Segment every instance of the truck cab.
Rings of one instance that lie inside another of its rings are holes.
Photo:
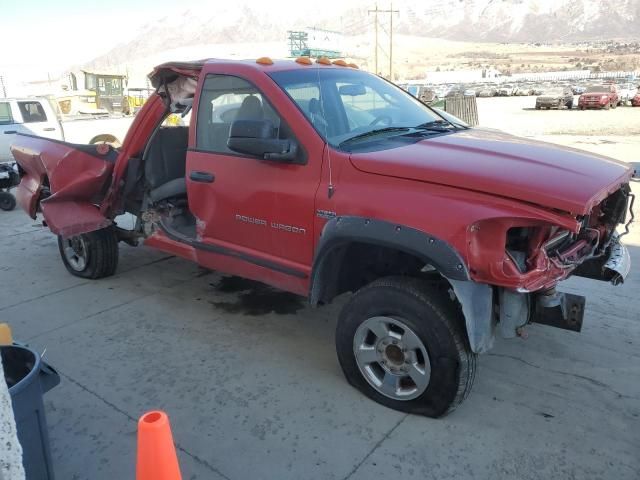
[[[214,60],[162,64],[149,76],[155,90],[135,118],[121,147],[56,143],[29,135],[19,135],[12,148],[22,174],[17,201],[33,219],[40,212],[52,232],[57,235],[62,260],[69,273],[85,278],[101,278],[116,272],[119,241],[151,247],[188,259],[210,269],[255,280],[307,297],[315,307],[351,292],[336,324],[336,351],[347,381],[370,398],[391,408],[436,417],[452,411],[468,396],[475,376],[477,355],[491,350],[495,336],[517,337],[531,321],[579,332],[585,307],[585,297],[561,293],[555,288],[572,274],[622,284],[630,269],[630,257],[617,230],[629,226],[633,195],[629,184],[637,174],[633,166],[608,158],[470,126],[428,107],[393,84],[345,62],[304,58],[278,62],[265,57],[246,61]],[[117,216],[126,212],[138,218],[133,231],[118,227]]]
[[[64,134],[60,123],[50,103],[46,98],[36,97],[27,98],[12,98],[0,99],[0,162],[9,162],[14,160],[9,148],[17,133],[23,133],[36,135],[57,140],[64,140]]]

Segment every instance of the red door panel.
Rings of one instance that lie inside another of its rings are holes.
[[[198,235],[201,242],[220,245],[262,258],[270,259],[276,263],[307,270],[312,261],[313,249],[314,197],[320,181],[320,160],[310,161],[305,165],[285,164],[238,156],[190,151],[187,158],[187,184],[190,208],[198,220]],[[191,172],[208,172],[216,178],[211,184],[190,180]]]

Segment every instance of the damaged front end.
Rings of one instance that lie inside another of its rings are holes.
[[[494,218],[478,222],[468,229],[468,242],[473,288],[467,292],[458,285],[452,285],[465,313],[470,342],[474,351],[480,353],[490,349],[496,332],[506,339],[522,335],[525,324],[538,323],[578,332],[581,330],[586,302],[583,296],[558,292],[555,286],[572,275],[609,282],[616,286],[623,283],[630,270],[630,255],[619,239],[627,233],[634,218],[634,196],[628,184],[623,184],[585,215],[574,217],[576,224],[572,226],[568,220],[561,225],[544,220],[508,218]],[[504,239],[502,252],[496,252],[496,238]]]

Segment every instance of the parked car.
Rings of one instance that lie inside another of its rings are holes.
[[[477,96],[480,97],[491,97],[496,96],[497,92],[496,88],[487,86],[477,90]]]
[[[10,144],[15,138],[15,133],[21,133],[41,136],[58,140],[64,140],[64,135],[62,127],[49,101],[44,98],[35,97],[31,98],[14,98],[0,99],[0,162],[14,161],[10,151]]]
[[[586,87],[582,85],[576,85],[572,86],[572,91],[574,95],[580,95],[586,91]]]
[[[536,96],[541,95],[544,93],[542,86],[537,85],[533,85],[535,86],[531,87],[531,91],[530,95]]]
[[[632,106],[636,107],[639,106],[640,106],[640,92],[636,93],[636,94],[631,101]]]
[[[442,116],[399,88],[374,75],[348,66],[263,58],[253,61],[216,60],[166,63],[155,68],[149,79],[157,91],[141,106],[119,151],[106,144],[83,146],[18,134],[12,148],[22,176],[17,192],[18,204],[34,219],[39,211],[50,230],[57,235],[62,262],[72,275],[90,279],[111,276],[117,269],[119,241],[146,245],[221,272],[256,280],[309,298],[311,305],[327,304],[342,293],[353,292],[340,312],[335,335],[338,360],[348,381],[371,399],[398,410],[436,417],[451,411],[468,396],[477,370],[476,355],[490,350],[495,332],[514,338],[529,321],[580,331],[583,319],[585,297],[557,292],[557,284],[573,274],[621,284],[630,270],[629,254],[616,233],[617,226],[627,223],[633,167],[623,162],[502,133],[467,127],[450,115]],[[166,115],[191,113],[190,126],[162,127]],[[131,231],[118,227],[116,217],[126,211],[139,219]]]
[[[621,84],[617,86],[618,96],[619,94],[619,100],[618,105],[623,105],[631,102],[631,101],[637,92],[639,88],[634,84],[630,82],[629,83]]]
[[[497,90],[497,96],[511,96],[515,94],[516,88],[514,85],[508,84],[507,84],[500,86]]]
[[[573,106],[573,93],[571,89],[566,87],[556,87],[545,92],[544,94],[537,97],[535,106],[536,110],[553,108],[560,109],[566,107],[570,110]]]
[[[616,108],[618,104],[619,100],[618,94],[615,85],[608,84],[606,85],[594,85],[587,87],[586,91],[579,97],[578,108],[581,110],[592,108],[599,109],[603,109]]]

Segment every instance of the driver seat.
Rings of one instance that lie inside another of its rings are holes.
[[[186,196],[187,192],[186,181],[186,160],[188,140],[188,127],[162,127],[158,129],[151,142],[144,163],[146,184],[149,188],[149,197],[153,203],[166,199]]]

